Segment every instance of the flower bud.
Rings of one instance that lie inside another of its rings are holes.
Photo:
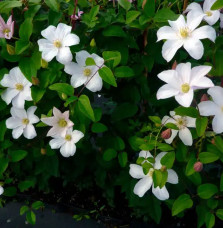
[[[41,60],[41,67],[43,68],[47,68],[48,66],[48,62],[46,60],[42,59]]]
[[[15,48],[11,45],[7,44],[6,46],[8,54],[13,55],[15,55]]]
[[[175,60],[172,66],[172,70],[175,70],[177,66],[177,61]]]
[[[169,139],[171,137],[172,133],[171,129],[167,129],[165,130],[161,133],[161,137],[164,139]]]
[[[203,94],[200,100],[200,102],[204,101],[208,101],[209,100],[207,95],[205,94]]]
[[[163,172],[167,170],[167,167],[166,166],[162,166],[160,170]]]
[[[217,145],[215,143],[215,139],[213,138],[212,138],[211,142],[213,145]]]
[[[193,169],[197,172],[201,172],[203,168],[203,164],[199,161],[195,163],[193,168],[195,168]]]
[[[36,77],[32,77],[32,84],[35,85],[39,85],[39,79]]]
[[[93,38],[90,43],[91,48],[92,47],[95,47],[96,45],[95,39]]]
[[[45,148],[41,148],[41,154],[44,155],[46,154],[46,149]]]

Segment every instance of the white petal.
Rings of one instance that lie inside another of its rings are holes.
[[[66,73],[71,75],[76,74],[83,74],[83,68],[78,65],[77,63],[71,62],[67,64],[66,63],[64,70]]]
[[[189,4],[186,9],[185,11],[187,12],[191,10],[195,10],[201,12],[199,13],[203,13],[203,11],[200,5],[201,4],[196,3],[192,2],[194,3]]]
[[[81,52],[77,52],[76,55],[76,59],[77,63],[81,66],[86,66],[86,62],[85,64],[87,58],[91,58],[91,55],[86,51],[79,51]]]
[[[58,53],[58,49],[54,47],[55,48],[49,49],[45,49],[42,53],[42,57],[45,61],[50,62]]]
[[[86,88],[93,92],[96,92],[101,90],[103,85],[102,79],[97,72],[93,77],[92,75],[92,78],[88,80],[89,81],[84,84],[86,84]]]
[[[215,115],[219,113],[220,109],[213,101],[204,101],[198,104],[198,108],[200,113],[200,115],[205,116],[210,116]]]
[[[223,98],[222,100],[223,94],[223,88],[219,86],[215,86],[215,87],[209,89],[208,92],[208,93],[212,98],[215,103],[222,107],[223,105]]]
[[[202,44],[200,40],[191,38],[189,39],[187,39],[184,43],[184,47],[191,57],[197,60],[201,58],[203,56],[204,50],[203,44]]]
[[[193,85],[190,85],[194,88],[192,89],[202,89],[207,88],[214,87],[214,85],[212,81],[210,81],[212,80],[206,77],[202,77],[195,85],[193,82]]]
[[[55,138],[51,140],[50,141],[49,143],[51,148],[54,149],[59,149],[66,141],[61,137],[59,138]]]
[[[187,15],[187,25],[192,32],[195,28],[197,28],[198,27],[202,20],[205,14],[201,13],[201,11],[190,11]]]
[[[179,130],[179,137],[185,145],[191,146],[193,142],[192,136],[190,131],[189,129],[185,127],[184,129]]]
[[[173,184],[177,184],[178,182],[178,176],[176,172],[172,169],[167,169],[168,175],[167,182]]]
[[[22,135],[23,131],[23,126],[19,126],[21,127],[18,127],[14,129],[13,128],[12,135],[15,140],[16,139],[17,139]]]
[[[162,72],[157,75],[159,79],[160,79],[165,82],[169,84],[173,87],[177,89],[179,89],[181,84],[182,84],[180,79],[178,75],[176,70],[166,70]]]
[[[169,139],[165,139],[165,142],[169,144],[171,144],[176,136],[177,136],[178,130],[171,129],[173,130],[171,130],[172,134],[171,132],[171,137]]]
[[[191,71],[191,83],[189,84],[193,85],[197,84],[200,78],[201,78],[207,75],[209,71],[210,71],[212,67],[210,66],[195,66],[197,67],[193,67]]]
[[[34,124],[32,123],[38,123],[39,122],[39,118],[35,115],[34,114],[35,110],[36,112],[37,107],[36,106],[32,106],[28,108],[27,112],[27,116],[30,122],[30,123]]]
[[[19,67],[13,67],[15,68],[11,69],[9,73],[12,79],[16,81],[18,83],[23,83],[21,84],[26,85],[28,82],[31,86],[31,84],[25,77],[21,71]]]
[[[51,25],[49,26],[44,30],[41,32],[41,35],[45,38],[51,41],[52,42],[53,42],[55,38],[55,35],[56,27]]]
[[[67,63],[71,62],[73,57],[69,47],[62,47],[64,48],[60,48],[56,57],[57,61],[63,64],[67,64]]]
[[[144,174],[142,166],[134,164],[130,164],[130,168],[129,173],[133,178],[140,179],[145,177],[146,175]]]
[[[172,118],[168,116],[164,116],[162,120],[162,124],[173,123],[175,124],[176,122],[177,121]]]
[[[28,124],[24,129],[24,130],[23,134],[25,138],[29,139],[33,139],[37,135],[34,127],[32,124]]]
[[[214,3],[217,1],[215,0],[205,0],[203,6],[203,8],[204,12],[209,11]]]
[[[75,130],[72,132],[72,141],[73,143],[77,143],[80,139],[84,137],[84,135],[81,131]]]
[[[134,188],[134,193],[140,197],[143,197],[146,192],[151,188],[153,182],[152,178],[148,176],[149,177],[145,177],[139,181],[137,183]]]
[[[210,26],[206,25],[204,26],[203,26],[193,31],[192,36],[192,38],[197,40],[204,39],[208,38],[209,39],[214,42],[215,42],[216,37],[216,33],[215,29]]]
[[[217,114],[213,119],[212,124],[213,131],[218,134],[222,133],[223,131],[223,113],[219,113],[221,114]]]
[[[63,45],[66,46],[71,46],[76,45],[80,43],[80,40],[78,36],[74,34],[68,34],[63,40]]]
[[[62,117],[63,114],[62,114],[60,110],[55,107],[53,107],[53,114],[57,119],[58,117],[58,119]]]
[[[175,30],[169,26],[164,26],[160,28],[157,32],[157,36],[158,40],[157,41],[163,40],[164,39],[169,40],[167,39],[173,40],[178,39],[177,34]]]
[[[196,118],[188,117],[189,116],[185,117],[187,122],[187,127],[191,127],[195,128],[196,126]]]
[[[60,151],[62,156],[66,157],[73,156],[75,154],[76,150],[76,148],[75,144],[74,144],[71,142],[67,142],[61,147]]]
[[[183,84],[186,83],[190,84],[188,83],[190,83],[191,73],[191,63],[187,62],[189,63],[182,63],[177,65],[176,70],[179,76],[180,77]]]
[[[27,114],[25,110],[24,109],[20,109],[15,107],[12,107],[10,111],[11,115],[14,117],[16,117],[22,120],[22,119],[27,118]]]
[[[164,99],[169,98],[173,96],[177,96],[175,95],[179,94],[179,90],[177,89],[176,89],[170,85],[168,84],[166,84],[160,88],[159,89],[157,92],[157,97],[158,101],[160,99]]]
[[[24,108],[25,100],[23,94],[24,93],[19,92],[21,93],[17,93],[19,94],[12,99],[12,104],[13,106],[21,109]]]
[[[4,190],[2,186],[0,186],[0,194],[1,196],[4,192]]]
[[[185,107],[189,107],[191,104],[193,99],[194,93],[192,89],[190,89],[188,93],[181,93],[175,96],[176,101],[181,105]]]
[[[183,46],[183,41],[181,40],[167,40],[164,44],[162,48],[162,55],[164,59],[168,62],[172,59],[179,48]]]
[[[15,83],[16,83],[14,79],[12,78],[10,74],[5,74],[3,78],[0,83],[2,86],[7,87],[14,88]]]
[[[57,123],[57,119],[54,117],[48,117],[44,118],[41,118],[41,121],[46,124],[50,126],[52,126],[56,124]]]
[[[176,21],[172,21],[168,20],[169,23],[172,28],[177,32],[181,29],[181,28],[186,26],[186,23],[183,15],[180,15]]]
[[[20,92],[18,90],[10,88],[8,88],[1,94],[1,98],[8,104],[11,103],[12,99],[16,96],[18,96],[16,95]]]
[[[212,15],[210,16],[205,16],[204,19],[208,24],[212,26],[213,25],[219,20],[220,16],[220,11],[218,10],[214,10],[216,11],[211,11]]]
[[[154,188],[154,187],[153,185],[152,191],[155,196],[160,200],[167,200],[169,198],[169,194],[165,186],[164,187],[160,189],[159,187]]]
[[[139,156],[140,157],[148,158],[149,157],[153,157],[149,151],[140,151]]]
[[[168,153],[166,152],[162,152],[158,154],[155,158],[154,170],[155,169],[160,169],[162,166],[160,162],[163,157]]]
[[[52,42],[46,39],[41,39],[37,41],[37,42],[39,46],[39,51],[46,51],[46,52],[51,50],[52,49],[57,49],[53,44]]]
[[[99,56],[98,55],[93,53],[91,56],[94,60],[96,64],[98,67],[102,67],[104,63],[104,59]]]
[[[72,27],[67,25],[63,23],[59,23],[56,29],[55,34],[56,39],[58,39],[62,41],[70,32],[71,34],[71,31]]]
[[[22,124],[21,119],[13,117],[11,117],[7,119],[6,122],[6,127],[9,129],[13,129],[18,127],[23,125]]]

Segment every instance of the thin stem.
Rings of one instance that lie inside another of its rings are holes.
[[[78,2],[78,0],[74,0],[74,8],[73,15],[77,14],[76,13],[77,6]],[[76,19],[75,21],[75,19],[71,19],[72,21],[72,30],[76,29],[75,28]]]
[[[183,9],[183,11],[185,11],[187,7],[188,3],[188,0],[184,0]]]

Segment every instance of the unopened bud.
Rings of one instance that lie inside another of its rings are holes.
[[[161,137],[164,139],[169,139],[171,137],[172,133],[171,129],[167,129],[165,130],[161,133]]]
[[[166,166],[162,166],[160,170],[163,172],[167,170],[167,167]]]
[[[39,85],[39,79],[36,77],[32,77],[32,84],[35,85]]]
[[[201,102],[206,101],[210,100],[209,99],[207,95],[208,94],[203,94],[200,100]]]
[[[65,93],[61,93],[63,94],[61,95],[64,100],[66,100],[67,99],[67,95]]]
[[[46,154],[46,149],[45,148],[41,148],[41,154],[44,155]]]
[[[91,48],[92,47],[95,47],[96,45],[95,39],[93,38],[90,43]]]
[[[46,60],[42,59],[41,60],[41,67],[43,68],[47,68],[48,66],[48,62]]]
[[[26,6],[23,10],[23,12],[28,11],[28,7]]]
[[[195,168],[193,169],[197,172],[201,172],[203,168],[203,164],[199,161],[195,163],[193,168]]]
[[[11,55],[15,55],[15,48],[11,45],[7,44],[7,46],[6,44],[7,52]]]
[[[172,70],[175,70],[177,66],[177,61],[175,60],[172,66]]]
[[[215,145],[215,140],[214,137],[211,141],[212,144]]]

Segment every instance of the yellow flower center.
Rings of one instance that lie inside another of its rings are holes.
[[[22,91],[24,88],[23,84],[19,83],[18,83],[16,85],[15,84],[16,90]]]
[[[72,138],[71,135],[70,136],[69,134],[65,136],[65,140],[67,141],[71,141]]]
[[[182,85],[181,88],[182,92],[184,93],[188,93],[190,89],[190,85],[187,83],[186,83]]]
[[[60,41],[59,40],[55,40],[57,41],[54,41],[54,45],[55,47],[60,48],[62,45]]]
[[[181,28],[180,31],[180,36],[183,38],[187,38],[190,34],[190,32],[188,28],[186,26],[185,28]]]
[[[91,69],[87,68],[85,70],[84,68],[83,74],[88,77],[89,76],[91,75]]]
[[[23,120],[22,118],[22,122],[24,125],[28,125],[29,123],[29,119],[25,118]]]
[[[10,30],[11,29],[6,28],[4,29],[3,30],[4,35],[5,34],[9,34]]]
[[[210,11],[208,11],[204,13],[208,16],[212,16],[212,12]]]
[[[65,119],[61,119],[58,121],[58,125],[63,128],[64,127],[68,126],[67,125],[67,121]]]
[[[147,175],[150,177],[152,177],[154,172],[154,169],[152,168],[151,167]]]
[[[180,117],[182,118],[178,118],[176,121],[176,124],[179,129],[184,129],[187,124],[187,121],[185,117]]]

